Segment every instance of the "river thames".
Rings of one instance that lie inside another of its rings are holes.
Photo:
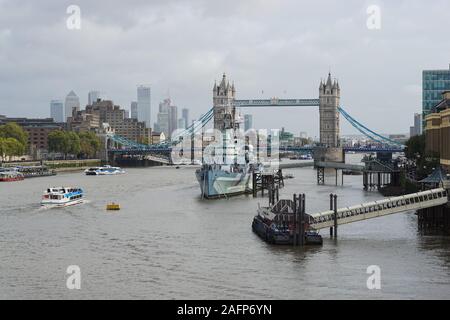
[[[337,241],[330,238],[327,230],[321,231],[325,241],[321,247],[300,248],[271,246],[260,240],[251,230],[251,223],[258,204],[267,205],[267,198],[244,196],[218,200],[202,200],[192,167],[127,168],[127,174],[114,176],[86,176],[80,172],[27,180],[21,182],[0,184],[0,299],[277,299],[415,299],[448,298],[450,291],[450,237],[419,233],[417,226],[417,218],[413,212],[392,215],[340,227]],[[327,210],[329,193],[334,192],[339,195],[339,207],[380,199],[379,193],[362,191],[362,176],[345,176],[344,187],[334,187],[332,177],[326,186],[316,186],[316,172],[311,167],[285,170],[296,177],[285,181],[286,187],[281,190],[280,198],[291,198],[293,193],[306,193],[307,212]],[[88,203],[68,208],[47,210],[41,209],[39,204],[42,192],[49,186],[82,186]],[[81,268],[81,290],[70,290],[66,288],[67,268],[72,264]],[[381,290],[368,290],[366,283],[369,276],[366,271],[371,264],[381,268]],[[123,210],[116,212],[106,212],[105,205],[112,201],[120,203]]]

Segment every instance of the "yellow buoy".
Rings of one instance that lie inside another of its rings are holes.
[[[120,204],[112,203],[108,204],[107,203],[106,209],[109,210],[120,210]]]

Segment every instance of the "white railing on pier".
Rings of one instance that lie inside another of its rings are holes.
[[[338,225],[346,224],[350,223],[383,216],[398,213],[428,208],[445,204],[449,201],[447,191],[441,188],[410,194],[397,197],[393,197],[349,207],[337,209],[337,221]],[[334,226],[334,211],[330,210],[322,212],[311,214],[310,228],[317,230]]]

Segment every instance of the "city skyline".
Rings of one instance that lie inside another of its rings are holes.
[[[237,98],[304,97],[317,98],[320,79],[330,70],[340,81],[342,89],[342,102],[350,113],[374,130],[407,134],[410,124],[410,115],[421,110],[421,84],[422,70],[447,68],[449,62],[447,55],[449,45],[440,40],[445,33],[438,25],[450,5],[442,1],[430,3],[420,2],[380,3],[382,22],[381,30],[367,29],[367,4],[352,0],[344,9],[339,4],[326,1],[301,5],[295,1],[265,2],[233,2],[225,9],[221,4],[204,1],[185,3],[175,1],[133,4],[133,9],[118,2],[100,10],[100,5],[84,1],[79,1],[83,22],[81,30],[68,30],[65,25],[67,17],[65,3],[57,4],[44,1],[38,7],[28,1],[23,2],[30,10],[23,11],[11,1],[4,1],[0,3],[1,12],[11,12],[0,24],[1,67],[3,78],[9,80],[0,89],[0,113],[13,116],[42,117],[48,115],[48,102],[56,95],[73,90],[81,95],[81,105],[85,105],[85,93],[94,88],[101,88],[118,104],[128,106],[135,98],[135,83],[151,83],[153,106],[164,99],[168,88],[174,93],[176,104],[190,109],[193,119],[211,107],[210,85],[224,71],[236,82]],[[285,127],[291,131],[307,131],[313,136],[318,136],[318,111],[310,108],[303,110],[259,110],[253,117],[261,127]],[[33,50],[33,56],[18,50],[27,42]],[[343,122],[342,130],[345,135],[356,132],[347,124]],[[118,52],[110,56],[104,56],[105,51]],[[383,119],[385,112],[390,112],[393,116]],[[103,38],[102,43],[95,42],[95,38]],[[156,113],[154,109],[150,118],[155,119]],[[319,12],[323,19],[314,19]],[[404,51],[413,53],[404,58]],[[21,20],[14,12],[21,12]],[[293,19],[301,13],[302,19]]]
[[[150,0],[111,1],[0,0],[0,187],[0,236],[2,259],[0,274],[0,300],[155,300],[156,307],[146,311],[174,319],[278,319],[300,310],[303,301],[446,300],[450,292],[450,64],[446,23],[450,0],[349,0],[341,3],[333,0],[300,1],[296,0]]]

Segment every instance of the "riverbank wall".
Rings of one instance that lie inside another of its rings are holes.
[[[48,167],[48,168],[57,172],[62,172],[79,171],[84,170],[90,167],[100,166],[103,162],[99,159],[88,159],[84,160],[59,160],[37,161],[25,161],[9,162],[5,162],[0,165],[3,167],[32,166],[44,165]]]

